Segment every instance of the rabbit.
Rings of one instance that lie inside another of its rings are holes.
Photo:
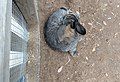
[[[46,43],[53,49],[56,50],[64,52],[68,52],[73,56],[79,55],[78,54],[77,50],[76,48],[78,43],[81,38],[81,36],[86,34],[86,29],[80,24],[78,20],[79,20],[80,17],[78,11],[77,13],[73,13],[70,9],[67,9],[66,7],[62,7],[57,10],[50,16],[45,24],[44,31],[44,35]],[[65,34],[65,30],[68,25],[70,25],[70,29],[73,29],[74,30],[74,34],[71,38],[65,37],[61,40],[60,38]]]

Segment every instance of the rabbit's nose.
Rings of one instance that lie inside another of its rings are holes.
[[[81,29],[82,33],[80,34],[85,35],[86,33],[86,29],[84,28]]]

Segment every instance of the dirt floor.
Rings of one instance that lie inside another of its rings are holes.
[[[40,56],[41,54],[40,65],[40,82],[120,82],[120,0],[40,0],[39,6],[40,6],[40,24],[41,44],[41,48],[40,46],[41,51]],[[87,33],[84,37],[81,42],[80,41],[77,48],[78,50],[80,55],[76,57],[72,57],[67,53],[63,53],[56,51],[55,51],[48,47],[46,43],[45,44],[44,36],[43,32],[44,24],[47,19],[53,12],[54,11],[61,7],[62,6],[64,6],[70,8],[74,11],[79,11],[81,15],[80,21],[82,25],[86,28],[87,32]]]

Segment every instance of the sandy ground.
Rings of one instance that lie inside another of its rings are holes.
[[[41,54],[40,65],[40,82],[120,82],[120,5],[120,0],[40,0],[39,6],[40,6],[40,24],[41,44],[41,48],[40,46],[41,51],[40,56]],[[48,47],[46,43],[45,42],[43,32],[44,24],[48,17],[54,11],[61,7],[61,6],[65,6],[72,9],[74,11],[79,11],[81,15],[80,21],[82,25],[86,28],[87,32],[82,41],[78,44],[77,48],[79,52],[80,55],[76,57],[72,57],[67,53],[63,53],[56,51],[55,51]]]

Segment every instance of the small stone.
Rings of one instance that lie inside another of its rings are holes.
[[[94,66],[96,64],[94,63],[91,65]]]
[[[28,64],[30,64],[30,61],[28,61]]]
[[[97,46],[100,46],[98,43]]]
[[[87,24],[92,26],[92,23],[89,23]]]
[[[103,15],[108,16],[106,14]]]
[[[104,20],[103,23],[104,25],[108,25],[107,24]]]
[[[96,51],[96,47],[95,46],[92,50],[92,52],[95,52]]]
[[[77,71],[74,72],[77,73]]]
[[[115,37],[117,37],[118,33],[115,33]]]
[[[86,57],[86,60],[88,60],[88,57]]]
[[[33,55],[30,57],[35,58],[35,56]]]
[[[116,15],[112,12],[111,13],[112,15]]]
[[[108,20],[109,18],[109,20],[113,18],[109,17]]]
[[[102,29],[104,28],[100,29],[100,31],[104,30]]]
[[[58,70],[58,74],[59,73],[62,71],[63,67],[62,65]]]
[[[109,5],[108,4],[104,4],[105,7]]]
[[[115,36],[119,34],[117,33],[115,33]]]
[[[120,5],[117,5],[117,9],[119,6]]]
[[[108,77],[108,76],[107,72],[105,75]]]
[[[101,45],[97,44],[93,47],[92,52],[95,52],[96,51],[96,47],[99,47]]]

